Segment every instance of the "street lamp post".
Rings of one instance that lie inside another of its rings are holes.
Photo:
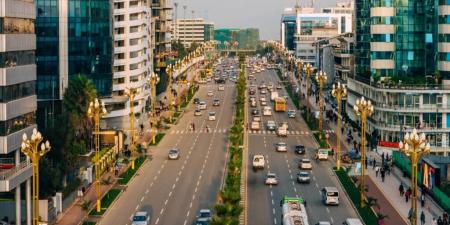
[[[327,76],[325,72],[321,71],[319,71],[316,75],[316,81],[318,82],[319,86],[319,111],[320,115],[319,120],[319,130],[321,131],[323,130],[324,112],[324,106],[325,108],[324,102],[323,89],[326,79],[327,81]]]
[[[309,63],[308,62],[304,68],[306,76],[306,106],[309,107],[309,91],[310,93],[309,86],[310,86],[309,83],[311,75],[313,70],[311,64]],[[308,121],[309,119],[309,114],[311,114],[307,112],[306,115]]]
[[[370,100],[365,100],[363,96],[361,99],[356,100],[356,104],[354,106],[354,110],[357,115],[361,118],[361,147],[362,145],[361,154],[361,163],[360,186],[360,208],[364,207],[365,203],[364,201],[365,197],[364,188],[365,175],[366,149],[366,126],[367,118],[373,114],[374,110],[374,108]]]
[[[410,159],[412,166],[411,182],[412,184],[411,210],[412,214],[410,218],[411,225],[416,225],[417,223],[417,176],[418,170],[417,165],[421,157],[429,153],[430,151],[430,145],[426,138],[425,133],[418,134],[417,130],[415,128],[411,133],[407,133],[404,137],[404,141],[399,143],[399,149]]]
[[[337,112],[338,120],[336,133],[337,135],[337,139],[336,143],[337,147],[336,156],[336,166],[337,170],[340,170],[341,158],[341,122],[342,118],[341,109],[342,98],[346,96],[347,94],[347,90],[345,86],[339,82],[338,81],[337,85],[333,84],[333,88],[331,93],[333,97],[335,97],[337,101]]]
[[[129,97],[130,103],[130,130],[131,136],[130,134],[131,142],[130,140],[131,160],[131,167],[134,171],[135,167],[135,155],[136,145],[135,147],[136,141],[135,122],[134,103],[134,99],[137,93],[137,89],[135,88],[128,88],[125,90],[125,94]]]
[[[102,116],[107,114],[107,112],[104,105],[104,101],[100,104],[99,100],[96,97],[95,100],[90,102],[87,114],[88,114],[88,117],[92,119],[94,123],[95,146],[95,176],[96,182],[95,180],[96,190],[97,199],[96,202],[96,212],[100,212],[101,208],[100,191],[100,154],[99,156],[100,148],[100,120]]]
[[[172,101],[173,97],[172,88],[172,76],[174,71],[174,67],[171,65],[170,65],[166,68],[166,72],[168,75],[168,90],[166,91],[169,95],[169,110],[171,111],[173,110],[172,106],[173,107]],[[172,114],[170,114],[169,120],[172,124]],[[176,67],[178,66],[177,64]],[[178,65],[178,62],[177,63]]]
[[[157,102],[156,93],[156,86],[158,82],[159,84],[160,79],[158,75],[155,73],[151,73],[148,82],[150,83],[151,87],[151,116],[150,121],[152,133],[152,143],[155,144],[156,142],[156,124],[157,120],[156,113],[156,100]]]
[[[38,203],[39,199],[39,164],[40,158],[46,154],[50,149],[50,144],[47,140],[44,144],[43,142],[43,138],[40,132],[39,133],[35,127],[31,136],[30,140],[24,132],[22,139],[21,150],[24,154],[28,156],[31,161],[32,165],[32,198],[33,199],[32,204],[32,225],[39,225],[39,207]]]

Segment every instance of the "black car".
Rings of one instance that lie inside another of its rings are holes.
[[[304,146],[302,145],[296,145],[295,148],[295,153],[300,154],[305,154],[305,150],[306,150]]]
[[[259,110],[257,109],[253,109],[252,111],[252,115],[259,115]]]
[[[224,84],[227,82],[223,79],[219,79],[215,82],[217,83],[220,84]]]
[[[195,104],[199,104],[200,103],[200,99],[198,98],[194,98],[193,103]]]

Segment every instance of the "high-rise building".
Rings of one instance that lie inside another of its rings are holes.
[[[174,36],[177,37],[177,41],[179,41],[186,47],[190,47],[193,42],[200,43],[211,40],[211,36],[214,37],[214,23],[207,22],[202,18],[197,18],[195,19],[178,19],[174,24]]]
[[[185,47],[189,47],[194,42],[198,43],[202,43],[206,41],[211,40],[211,38],[214,34],[214,24],[206,21],[202,18],[196,18],[194,19],[178,19],[174,25],[174,35],[177,39],[177,41],[180,41]]]
[[[352,13],[333,13],[339,11],[334,8],[322,9],[322,13],[315,13],[313,8],[304,8],[297,5],[293,8],[286,8],[282,16],[281,23],[281,44],[291,51],[294,51],[296,56],[305,62],[317,67],[318,61],[317,63],[318,46],[314,44],[317,41],[346,33],[352,32]]]
[[[355,74],[348,78],[348,87],[349,91],[347,112],[351,119],[357,120],[351,109],[357,98],[364,96],[373,102],[375,111],[368,121],[369,131],[374,142],[379,142],[379,146],[396,146],[406,132],[416,128],[425,133],[431,145],[432,154],[448,155],[450,151],[450,48],[450,1],[440,0],[410,0],[398,2],[387,0],[370,1],[366,0],[356,0],[356,34],[355,57]]]
[[[108,113],[105,117],[108,126],[118,128],[127,128],[129,124],[128,119],[130,112],[130,102],[128,98],[125,94],[127,88],[135,88],[137,91],[133,104],[135,113],[143,113],[150,93],[147,89],[147,79],[153,71],[153,63],[152,34],[151,13],[150,2],[146,0],[115,0],[113,12],[114,19],[113,23],[114,33],[114,60],[113,81],[112,94],[111,98],[104,99]]]
[[[76,75],[80,74],[85,76],[93,82],[100,97],[107,97],[111,95],[112,87],[112,70],[113,66],[112,43],[112,32],[111,5],[109,1],[99,0],[35,0],[36,6],[36,33],[37,39],[36,43],[37,81],[38,111],[39,125],[43,125],[51,116],[60,111],[62,99],[69,80]]]
[[[0,218],[7,216],[10,220],[14,220],[18,225],[26,218],[27,223],[31,225],[31,187],[30,180],[32,173],[32,168],[30,163],[21,153],[22,134],[27,133],[29,137],[35,127],[36,129],[36,112],[37,104],[35,91],[36,79],[35,51],[36,47],[35,22],[36,13],[34,2],[27,0],[0,0],[0,92],[0,192],[3,193],[7,192],[14,193],[15,210],[10,210],[12,214],[8,214],[7,210],[0,210]],[[26,209],[22,215],[22,196],[25,196]],[[20,194],[25,190],[25,195]],[[3,208],[6,203],[2,202]]]
[[[168,64],[169,57],[171,54],[171,39],[170,31],[172,20],[170,11],[173,9],[169,5],[169,0],[148,0],[151,1],[152,14],[155,32],[154,41],[155,44],[154,49],[154,62],[155,72],[160,75],[159,91],[165,90],[167,83],[167,78],[165,75],[165,70]]]
[[[221,49],[234,48],[241,50],[255,50],[258,45],[260,40],[259,35],[259,30],[255,28],[239,29],[230,29],[224,28],[226,29],[217,29],[213,32],[215,37],[214,39],[220,43],[218,47]],[[237,44],[237,46],[233,46],[233,44]]]

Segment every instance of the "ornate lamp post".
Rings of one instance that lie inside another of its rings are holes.
[[[35,127],[31,136],[31,139],[28,139],[26,133],[23,134],[21,147],[21,151],[30,158],[32,165],[32,173],[33,171],[32,180],[32,200],[33,198],[32,205],[32,225],[39,225],[39,207],[38,203],[39,199],[39,164],[40,158],[46,154],[51,148],[49,142],[47,141],[43,144],[43,138],[40,132],[39,133]]]
[[[168,76],[168,88],[167,92],[169,95],[169,110],[171,111],[173,110],[173,106],[172,102],[173,102],[172,83],[172,76],[175,70],[176,69],[172,66],[174,65],[170,65],[166,68],[166,72]],[[169,121],[172,122],[172,114],[170,114]],[[175,67],[178,67],[178,61],[175,65]]]
[[[347,94],[347,90],[345,86],[339,82],[338,81],[337,85],[333,84],[333,88],[331,93],[333,97],[335,97],[337,101],[337,105],[338,119],[336,135],[337,133],[337,139],[336,146],[337,144],[336,159],[336,164],[337,170],[340,170],[341,158],[341,123],[342,117],[341,110],[342,112],[341,106],[342,102],[342,98],[346,96]]]
[[[156,95],[156,86],[158,82],[159,84],[160,79],[158,75],[155,73],[151,73],[149,79],[148,78],[148,83],[150,83],[151,87],[151,115],[152,115],[150,119],[152,132],[154,134],[152,137],[152,143],[155,144],[156,142],[156,118],[156,100],[157,102]]]
[[[324,106],[325,108],[324,102],[323,89],[326,79],[327,81],[327,76],[325,72],[321,71],[319,71],[316,75],[316,81],[318,82],[319,86],[319,110],[320,114],[319,123],[319,130],[323,130],[324,112]]]
[[[101,208],[100,191],[100,158],[99,154],[100,150],[100,120],[102,116],[107,114],[107,112],[104,105],[104,102],[100,103],[98,99],[97,98],[92,102],[90,102],[87,114],[88,114],[88,117],[92,119],[94,123],[94,127],[95,143],[94,141],[95,147],[95,176],[96,194],[97,198],[96,203],[96,212],[100,212]]]
[[[130,130],[131,136],[130,134],[131,139],[130,143],[131,157],[131,167],[134,171],[135,167],[135,155],[136,145],[135,147],[136,141],[136,135],[135,122],[134,103],[134,99],[137,93],[137,89],[135,88],[127,88],[125,91],[125,95],[127,95],[129,97],[130,101]]]
[[[417,130],[415,128],[411,133],[407,133],[404,137],[404,141],[399,143],[399,149],[407,156],[408,156],[411,161],[412,167],[412,172],[411,179],[412,187],[411,208],[412,214],[410,219],[411,221],[411,225],[416,225],[417,223],[417,176],[418,170],[417,165],[421,157],[429,153],[430,151],[430,145],[426,139],[425,133],[418,134]]]
[[[304,63],[305,62],[301,59],[297,61],[298,76],[299,80],[301,78],[301,74],[303,70]]]
[[[365,171],[366,153],[366,126],[367,118],[373,114],[374,110],[374,108],[370,100],[365,100],[363,96],[361,99],[356,100],[356,104],[354,106],[354,110],[357,115],[361,118],[361,147],[362,145],[361,154],[361,163],[360,186],[360,207],[364,207],[365,203],[364,201],[365,197],[364,188]]]

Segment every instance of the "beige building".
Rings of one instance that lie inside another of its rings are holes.
[[[193,19],[178,19],[174,25],[173,34],[174,39],[183,43],[185,47],[189,47],[193,42],[200,43],[207,41],[212,40],[213,36],[214,28],[214,24],[210,22],[206,22],[203,18],[197,18]]]

